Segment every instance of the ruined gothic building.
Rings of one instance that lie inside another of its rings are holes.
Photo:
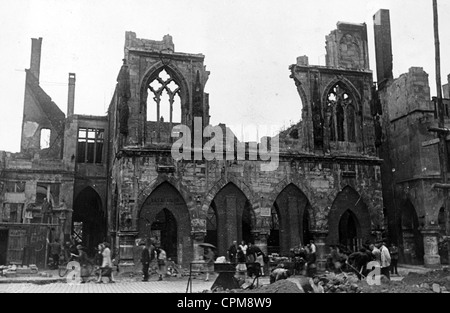
[[[225,255],[233,240],[252,241],[266,252],[287,255],[290,249],[314,238],[318,251],[318,267],[323,269],[329,246],[340,243],[353,250],[388,235],[402,246],[402,258],[411,262],[410,242],[421,240],[426,260],[436,257],[437,252],[427,246],[435,226],[429,223],[438,219],[436,211],[421,219],[431,207],[423,202],[432,197],[420,195],[431,181],[396,175],[412,175],[423,167],[410,158],[411,167],[397,167],[397,172],[382,176],[382,169],[394,164],[407,155],[405,144],[423,141],[416,135],[433,136],[405,121],[410,118],[420,124],[424,121],[414,114],[427,116],[430,123],[434,122],[425,73],[415,67],[406,76],[393,80],[387,69],[390,61],[387,49],[377,47],[377,69],[384,82],[375,89],[369,62],[366,24],[339,23],[326,38],[326,66],[310,65],[306,56],[299,57],[286,74],[292,78],[292,87],[298,90],[298,111],[289,113],[302,121],[267,141],[268,150],[279,141],[279,166],[273,171],[262,170],[268,161],[253,153],[263,144],[241,143],[236,139],[225,143],[228,153],[239,145],[245,148],[243,157],[223,160],[200,158],[173,159],[170,149],[179,137],[190,135],[179,131],[184,124],[193,130],[195,120],[200,120],[202,129],[209,125],[209,95],[203,91],[210,75],[204,64],[205,55],[177,52],[171,36],[167,35],[160,41],[141,39],[132,32],[126,32],[123,64],[118,72],[117,85],[106,116],[74,115],[76,76],[70,72],[67,111],[63,113],[39,85],[41,38],[32,40],[31,66],[26,72],[26,78],[21,148],[20,153],[0,152],[0,264],[9,262],[45,264],[46,238],[66,240],[72,237],[93,252],[97,243],[107,240],[112,244],[123,268],[132,268],[137,264],[136,243],[144,239],[154,240],[164,248],[170,258],[185,267],[192,261],[202,259],[203,251],[199,244],[207,242],[218,246],[218,255]],[[399,100],[407,87],[420,94],[408,108]],[[409,141],[389,129],[410,126]],[[394,198],[405,203],[402,233],[399,228],[400,203],[392,204]],[[390,190],[399,193],[383,205],[383,194],[391,197]],[[386,44],[386,37],[384,33],[376,38],[378,44]],[[433,158],[427,164],[429,172],[437,165]],[[375,21],[375,34],[385,24]],[[219,124],[224,133],[232,133],[224,124]],[[408,185],[410,191],[404,196],[398,196]],[[188,155],[199,153],[192,148]]]

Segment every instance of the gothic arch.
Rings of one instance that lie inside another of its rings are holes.
[[[168,181],[164,181],[155,188],[151,192],[139,208],[138,217],[138,230],[140,238],[152,239],[156,240],[165,249],[168,256],[176,260],[180,264],[185,264],[192,259],[192,247],[189,242],[191,233],[191,219],[189,210],[183,197],[179,190],[172,184]]]
[[[357,102],[358,105],[361,105],[362,101],[362,97],[360,93],[357,88],[353,85],[353,83],[346,78],[342,76],[336,76],[332,81],[327,84],[323,90],[322,95],[322,103],[327,103],[327,96],[329,92],[336,84],[341,83],[351,92]],[[357,110],[358,112],[358,108],[354,108]]]
[[[144,75],[141,80],[140,86],[140,112],[141,116],[146,116],[147,108],[147,90],[148,86],[159,74],[162,70],[166,70],[166,71],[173,79],[177,83],[180,88],[180,94],[182,114],[181,116],[182,118],[181,123],[186,125],[186,115],[190,110],[190,98],[189,85],[186,79],[181,71],[177,67],[170,63],[170,64],[165,65],[161,60],[151,66]]]
[[[188,208],[191,208],[193,205],[193,201],[191,192],[178,180],[171,176],[159,175],[157,179],[143,186],[140,190],[137,200],[137,207],[140,209],[150,194],[155,190],[162,184],[165,182],[167,182],[173,186],[181,195]]]
[[[341,219],[348,210],[354,218],[358,228],[357,231],[357,237],[362,240],[363,243],[370,238],[371,230],[371,220],[368,208],[361,195],[353,188],[347,185],[336,196],[328,216],[328,228],[329,232],[328,239],[328,243],[335,244],[339,242],[339,228]]]
[[[205,197],[203,202],[202,211],[207,212],[211,203],[215,197],[220,191],[224,187],[228,184],[232,183],[239,189],[243,192],[250,204],[253,209],[257,208],[256,207],[255,200],[256,200],[252,190],[243,182],[241,180],[230,177],[226,178],[224,177],[217,181],[214,185],[208,192]]]
[[[312,192],[311,192],[309,187],[301,180],[297,179],[298,180],[293,180],[286,178],[285,178],[277,184],[273,186],[272,187],[273,191],[272,191],[267,199],[267,203],[268,205],[272,205],[275,201],[278,196],[287,186],[292,184],[293,185],[299,189],[304,194],[311,204],[314,207],[313,203],[314,199]],[[312,223],[315,219],[310,219]]]
[[[295,247],[301,244],[305,245],[311,239],[311,233],[314,223],[314,217],[310,200],[300,188],[293,183],[290,183],[280,191],[272,205],[271,203],[272,208],[276,211],[279,229],[271,229],[270,239],[273,245],[279,246],[279,252],[283,255],[288,255],[290,248]],[[272,231],[275,231],[275,237],[273,237]],[[278,240],[278,244],[274,241]]]

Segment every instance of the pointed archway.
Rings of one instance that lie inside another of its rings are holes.
[[[154,241],[162,247],[166,252],[168,257],[179,264],[187,265],[193,258],[193,250],[190,238],[191,225],[189,212],[186,204],[181,194],[174,186],[167,182],[162,182],[147,198],[140,209],[138,224],[139,237],[145,239]]]
[[[228,248],[234,240],[239,241],[244,240],[248,242],[253,242],[253,238],[252,231],[254,228],[255,219],[253,210],[246,196],[235,184],[230,182],[221,189],[216,195],[211,203],[211,207],[215,209],[208,212],[215,212],[216,228],[215,230],[217,235],[216,239],[218,250],[218,255],[225,255]],[[215,242],[212,238],[210,243]]]
[[[359,224],[355,215],[351,210],[348,210],[343,213],[339,222],[339,243],[344,246],[349,248],[350,251],[356,251],[362,246],[361,237],[361,229]]]
[[[282,255],[288,255],[290,249],[298,246],[307,244],[311,238],[309,230],[309,217],[311,206],[307,197],[298,187],[293,184],[288,184],[280,193],[276,199],[272,208],[272,216],[271,231],[268,240],[268,250],[279,253]]]
[[[76,242],[85,246],[88,254],[92,256],[95,252],[95,249],[100,242],[104,242],[106,238],[106,230],[107,226],[106,215],[103,209],[101,198],[95,190],[91,187],[85,187],[77,196],[74,202],[74,210],[72,218],[72,236]]]
[[[331,208],[328,219],[329,229],[329,233],[327,239],[327,243],[331,245],[342,244],[346,246],[349,250],[354,251],[359,250],[366,241],[370,240],[371,224],[370,215],[367,206],[360,195],[351,186],[346,186],[336,197]]]

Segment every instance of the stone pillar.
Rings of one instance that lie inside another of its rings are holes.
[[[203,269],[204,267],[203,263],[204,261],[203,257],[204,255],[204,248],[200,247],[199,245],[204,242],[205,237],[207,232],[203,231],[192,231],[191,234],[193,245],[194,252],[193,255],[193,260],[190,262],[198,263],[192,265],[192,270],[195,271],[199,271]]]
[[[440,257],[438,249],[438,244],[439,232],[440,230],[438,226],[428,226],[420,230],[423,236],[424,244],[424,263],[425,267],[432,268],[437,268],[441,267]]]
[[[204,249],[198,245],[204,243],[205,235],[206,237],[206,232],[204,231],[194,231],[190,233],[192,238],[194,251],[193,256],[193,260],[191,261],[198,261],[203,260],[203,253]]]
[[[316,245],[316,259],[317,271],[320,272],[324,272],[326,267],[326,260],[328,252],[326,246],[325,241],[328,234],[328,232],[327,231],[319,230],[313,230],[311,232],[313,236],[315,245]]]
[[[290,243],[289,249],[296,247],[298,247],[301,242],[301,239],[299,229],[299,217],[298,202],[296,197],[288,197],[288,219]]]
[[[235,195],[226,195],[226,211],[225,226],[226,232],[224,235],[225,242],[224,246],[225,250],[232,245],[234,239],[238,241],[238,226],[239,224],[237,220],[237,199]]]
[[[119,257],[120,261],[119,264],[121,271],[123,268],[123,272],[135,271],[135,265],[136,267],[135,259],[140,259],[139,252],[139,246],[136,246],[135,241],[139,233],[136,232],[118,232],[119,242]]]

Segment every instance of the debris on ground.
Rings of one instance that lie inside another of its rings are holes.
[[[4,266],[0,266],[0,276],[8,277],[12,277],[25,276],[38,274],[38,270],[37,266],[33,264],[28,266],[26,265],[21,265],[11,264],[13,265]]]
[[[423,274],[411,272],[401,281],[408,285],[413,286],[418,289],[425,291],[433,292],[438,293],[450,293],[450,272],[448,268],[433,270]]]

